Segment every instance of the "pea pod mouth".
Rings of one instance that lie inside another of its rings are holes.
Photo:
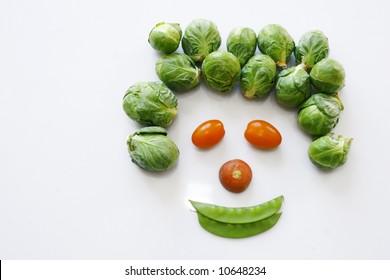
[[[201,214],[198,214],[198,221],[202,228],[211,233],[218,236],[226,238],[245,238],[254,236],[264,232],[272,228],[278,221],[282,214],[283,213],[277,213],[267,218],[251,223],[239,224],[225,223],[213,220]]]
[[[228,207],[216,205],[212,204],[189,200],[192,205],[198,213],[212,220],[219,222],[226,223],[239,224],[243,224],[255,222],[265,219],[271,216],[276,214],[281,208],[284,198],[282,195],[275,198],[264,203],[252,206],[244,207]]]

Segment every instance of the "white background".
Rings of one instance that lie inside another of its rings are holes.
[[[390,44],[388,28],[390,23],[386,1],[187,1],[79,1],[0,1],[0,259],[390,259],[390,237],[389,131],[388,48]],[[287,29],[296,42],[303,33],[312,29],[320,29],[328,36],[331,50],[329,55],[343,64],[347,74],[346,85],[340,94],[345,107],[334,133],[354,138],[348,161],[344,166],[331,172],[320,172],[307,158],[307,149],[312,139],[300,130],[296,121],[296,111],[284,109],[276,103],[273,93],[264,100],[244,100],[237,87],[231,94],[224,96],[210,90],[203,84],[193,91],[179,95],[179,114],[167,131],[181,151],[178,165],[168,172],[157,174],[143,171],[131,162],[127,152],[126,137],[140,127],[127,117],[122,110],[122,97],[129,86],[138,81],[157,81],[154,65],[159,56],[147,43],[148,33],[155,24],[161,21],[180,23],[183,29],[195,18],[208,18],[216,23],[224,40],[220,49],[226,49],[225,42],[229,31],[237,26],[249,26],[257,32],[266,24],[279,23]],[[246,206],[264,202],[281,194],[285,196],[282,217],[273,229],[255,237],[236,240],[222,238],[209,234],[200,227],[187,199],[229,206]],[[254,173],[251,185],[243,194],[231,194],[221,187],[217,174],[221,164],[233,158],[241,158],[251,166]],[[284,137],[279,149],[266,152],[252,148],[243,137],[246,124],[253,119],[264,119],[275,125]],[[219,145],[207,151],[199,151],[191,144],[191,134],[198,124],[214,117],[225,123],[226,136]]]

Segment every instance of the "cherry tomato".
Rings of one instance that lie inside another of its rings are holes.
[[[224,188],[231,192],[238,193],[242,192],[247,189],[252,179],[252,171],[249,165],[245,162],[239,159],[235,159],[225,162],[221,167],[219,171],[219,177],[220,181]]]
[[[247,141],[257,148],[267,149],[271,149],[275,148],[281,144],[282,138],[280,133],[274,126],[267,122],[262,120],[254,120],[249,122],[245,131],[244,135]]]
[[[199,148],[206,149],[204,148],[209,148],[215,145],[221,141],[225,134],[225,132],[224,127],[222,122],[218,120],[208,120],[199,125],[194,131],[192,135],[192,140],[193,144]]]

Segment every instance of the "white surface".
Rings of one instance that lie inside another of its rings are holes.
[[[365,4],[339,1],[263,1],[198,1],[194,2],[174,1],[1,1],[0,6],[0,232],[0,259],[390,259],[389,197],[390,193],[388,160],[390,156],[388,127],[389,115],[388,71],[389,21],[385,1],[369,1]],[[124,114],[121,107],[123,94],[130,85],[138,81],[158,80],[153,67],[158,55],[147,43],[147,34],[158,21],[179,22],[184,29],[191,20],[200,17],[211,19],[217,24],[223,39],[222,50],[229,31],[239,25],[252,27],[256,32],[267,23],[279,23],[287,29],[296,41],[309,29],[320,29],[329,37],[331,51],[329,56],[343,63],[347,74],[346,85],[340,95],[345,107],[335,132],[354,138],[348,162],[343,167],[328,173],[321,172],[311,164],[306,154],[310,139],[296,125],[296,111],[281,109],[272,95],[261,101],[246,101],[237,89],[226,97],[209,90],[203,84],[192,92],[179,95],[179,115],[169,129],[169,135],[177,144],[181,152],[178,165],[169,172],[160,175],[144,172],[130,161],[125,143],[127,135],[139,127]],[[192,199],[223,205],[244,206],[264,202],[281,194],[285,196],[284,213],[279,222],[272,230],[252,238],[233,240],[213,236],[202,229],[187,200]],[[229,193],[221,187],[217,175],[220,165],[231,158],[240,158],[248,162],[254,171],[253,181],[247,191],[239,195]],[[283,143],[277,150],[268,152],[251,148],[242,136],[246,125],[252,119],[264,119],[275,125],[283,135]],[[209,151],[198,151],[189,140],[193,130],[201,122],[215,117],[225,123],[226,135],[219,145]]]

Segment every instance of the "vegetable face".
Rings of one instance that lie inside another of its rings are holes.
[[[235,86],[239,79],[241,70],[239,61],[232,53],[225,51],[214,51],[206,57],[202,64],[202,73],[206,83],[208,86],[221,92],[224,93],[229,91]]]
[[[298,116],[298,121],[299,125],[303,130],[312,135],[319,136],[324,135],[328,133],[334,128],[338,121],[340,114],[343,109],[342,103],[338,97],[322,93],[318,93],[313,95],[302,104],[299,111]]]
[[[209,120],[205,122],[204,122],[198,126],[195,130],[192,135],[192,140],[193,144],[199,148],[204,149],[209,148],[217,144],[221,141],[225,134],[225,132],[224,127],[222,122],[218,120]]]
[[[223,164],[220,169],[219,173],[219,177],[220,181],[224,188],[231,192],[238,193],[242,192],[247,189],[251,181],[252,177],[252,171],[249,165],[245,162],[236,158],[235,160],[231,160]]]
[[[279,132],[274,126],[267,122],[262,120],[256,120],[249,122],[245,131],[244,135],[247,141],[254,146],[258,148],[267,149],[271,149],[275,148],[281,144],[282,138]]]
[[[165,54],[173,53],[179,46],[182,34],[182,31],[179,24],[175,23],[168,23],[160,22],[150,31],[148,41],[152,47],[156,50]]]
[[[173,54],[165,55],[160,58],[157,62],[155,68],[157,74],[160,80],[166,84],[171,90],[176,91],[186,91],[191,89],[198,85],[200,81],[201,77],[200,69],[197,67],[190,57],[184,54],[175,53]]]
[[[352,138],[346,138],[342,136],[338,136],[338,138],[334,138],[332,134],[328,134],[317,139],[310,144],[308,151],[309,157],[312,162],[318,167],[324,169],[333,169],[338,167],[344,164],[347,160],[348,155],[350,147],[352,142]]]
[[[269,24],[259,31],[258,38],[258,45],[259,49],[262,53],[270,56],[276,63],[280,67],[286,68],[291,55],[294,50],[295,46],[294,41],[288,32],[281,26],[277,24]]]
[[[345,77],[345,72],[343,67],[337,60],[326,58],[315,64],[310,73],[311,82],[316,89],[323,93],[331,94],[335,94],[344,87]]]
[[[242,92],[245,97],[249,98],[262,97],[267,95],[271,89],[274,83],[274,79],[276,74],[276,64],[268,55],[258,54],[250,58],[250,59],[243,68],[241,74],[240,87]]]
[[[126,114],[132,119],[143,125],[152,125],[166,127],[170,125],[177,113],[177,99],[173,93],[164,84],[155,82],[139,82],[130,87],[127,91],[123,99],[123,108]]]
[[[278,213],[282,205],[283,200],[283,196],[279,196],[279,197],[259,205],[244,207],[227,207],[193,201],[189,200],[196,210],[198,216],[198,220],[201,226],[207,231],[218,236],[229,238],[243,238],[256,235],[266,231],[273,227],[278,221],[282,213]]]
[[[298,43],[295,49],[295,56],[297,64],[301,63],[305,65],[305,68],[310,69],[317,63],[328,56],[329,50],[328,38],[326,37],[324,33],[318,30],[313,30],[315,31],[310,31],[303,34]]]
[[[280,72],[277,78],[276,87],[276,98],[279,103],[285,106],[290,107],[296,107],[302,104],[311,94],[311,87],[310,78],[309,74],[305,70],[303,65],[299,65],[297,66],[288,68]]]
[[[221,44],[221,39],[220,34],[216,25],[211,21],[204,19],[198,19],[192,21],[185,30],[184,35],[182,39],[182,47],[185,54],[189,55],[194,62],[201,62],[212,52],[218,50]]]
[[[140,129],[128,137],[127,142],[129,154],[133,162],[145,170],[154,171],[164,171],[173,167],[176,163],[179,156],[179,150],[173,141],[167,137],[167,132],[164,128],[153,126]]]
[[[244,27],[239,27],[232,30],[229,34],[227,40],[227,50],[235,55],[239,60],[241,67],[243,67],[246,63],[254,54],[256,49],[257,41],[256,33],[250,28]]]

